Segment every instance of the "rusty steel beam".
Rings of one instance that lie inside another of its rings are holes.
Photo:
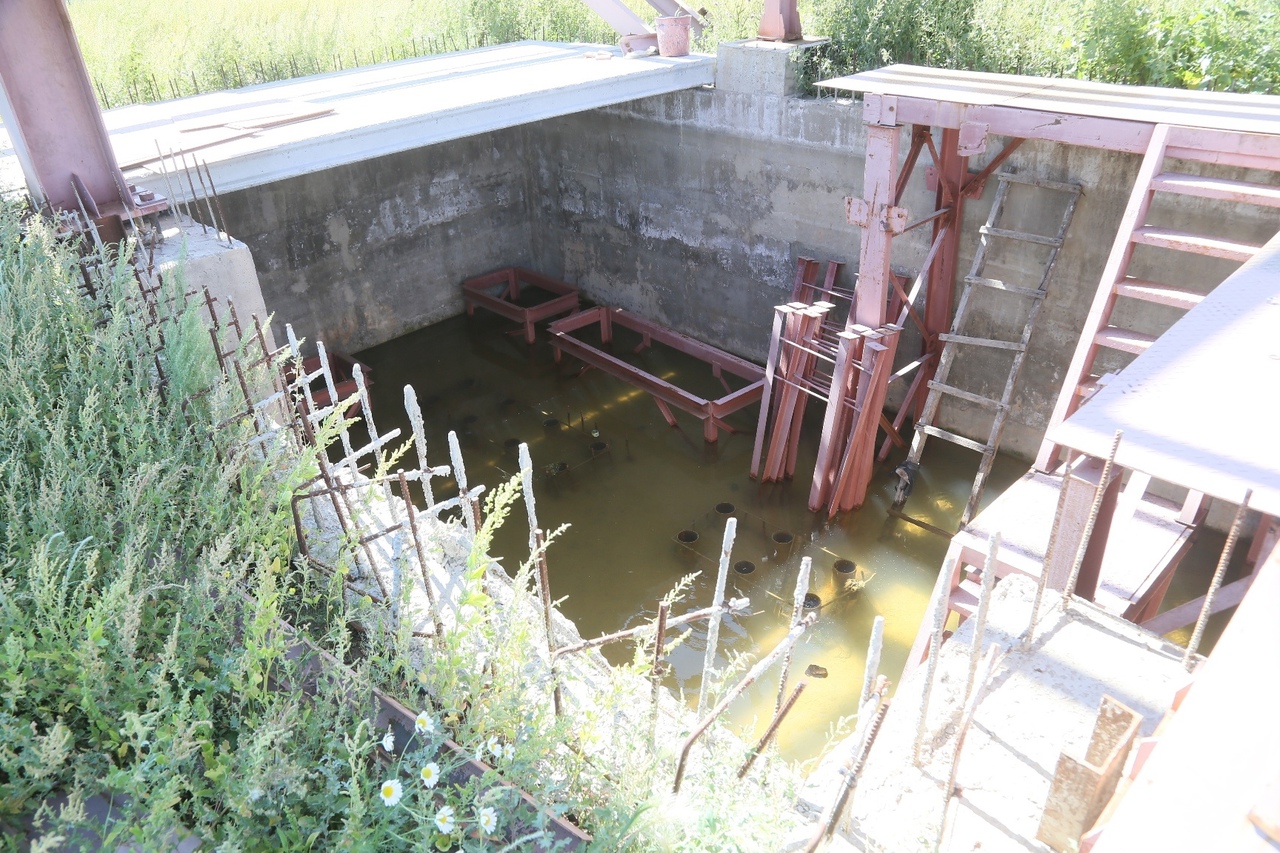
[[[79,210],[73,175],[91,198],[84,199],[85,205],[95,204],[102,215],[125,215],[138,207],[117,164],[85,65],[63,0],[4,0],[0,5],[0,116],[11,136],[30,191],[37,206],[70,211]]]

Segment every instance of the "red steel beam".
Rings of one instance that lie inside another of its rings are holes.
[[[933,234],[935,240],[945,233],[928,275],[925,303],[925,321],[926,351],[932,347],[937,335],[946,332],[949,328],[957,266],[964,199],[961,190],[968,168],[968,158],[958,152],[959,129],[944,128],[942,132],[938,186],[936,191],[935,208],[942,209],[951,199],[952,214],[934,221]],[[948,220],[956,226],[948,228]]]
[[[83,200],[90,209],[94,202],[102,215],[122,214],[137,207],[118,165],[63,0],[3,0],[0,4],[0,103],[7,103],[3,118],[12,138],[30,190],[38,206],[47,203],[54,209],[77,211],[80,207],[71,182],[74,173],[93,198]]]

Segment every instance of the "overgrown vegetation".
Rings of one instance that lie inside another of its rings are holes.
[[[1232,0],[1210,3],[1195,0],[868,0],[851,4],[845,0],[814,0],[813,13],[805,19],[808,30],[831,36],[831,45],[819,54],[811,74],[814,79],[901,62],[958,69],[1058,77],[1071,77],[1117,83],[1238,92],[1274,92],[1280,89],[1280,9],[1270,0]]]
[[[331,580],[296,557],[290,497],[316,474],[315,456],[284,440],[248,443],[253,434],[238,383],[224,380],[196,304],[154,324],[127,263],[100,274],[93,299],[82,294],[77,258],[42,223],[0,205],[0,473],[0,850],[53,847],[166,849],[188,831],[212,849],[548,850],[545,814],[571,815],[593,833],[599,850],[772,850],[797,821],[789,806],[794,776],[765,759],[744,783],[735,777],[743,745],[717,734],[715,751],[699,746],[679,797],[670,794],[680,722],[655,743],[647,725],[635,725],[637,686],[647,698],[649,659],[639,651],[632,667],[601,671],[593,691],[561,717],[551,711],[538,609],[530,588],[530,561],[500,596],[486,546],[520,494],[514,482],[491,490],[483,527],[471,542],[456,521],[440,526],[429,549],[464,540],[450,626],[428,645],[389,609],[345,592],[340,579],[353,565],[354,541],[340,542],[339,573]],[[320,680],[307,696],[279,618],[287,617],[353,670]],[[409,743],[373,726],[372,709],[351,700],[377,685],[420,713]],[[446,781],[464,756],[443,747],[446,736],[492,766],[470,782]],[[104,827],[89,819],[85,804],[97,795],[113,799],[114,821]],[[549,808],[542,818],[530,813],[507,782],[523,787]],[[362,652],[353,654],[348,624],[366,625]],[[329,417],[320,440],[332,440],[341,425]],[[161,295],[179,305],[180,281]],[[398,613],[407,609],[411,585],[405,584]],[[378,745],[395,757],[388,766],[379,759]],[[260,371],[249,385],[270,387]]]
[[[807,32],[829,37],[832,43],[812,57],[809,77],[816,79],[901,62],[953,68],[1236,92],[1280,91],[1280,11],[1271,0],[953,0],[801,0],[801,15]],[[318,5],[300,0],[214,0],[201,4],[118,3],[111,0],[70,0],[70,11],[92,77],[106,106],[151,101],[408,57],[524,39],[612,43],[616,36],[581,0],[469,0],[457,4],[436,0],[381,0],[375,4],[342,0]],[[715,42],[754,36],[761,9],[755,0],[708,0],[710,25],[700,47],[714,51]],[[627,0],[642,16],[652,18],[653,10],[640,0]]]
[[[269,676],[282,673],[279,644],[263,627],[273,623],[290,573],[287,483],[310,474],[305,456],[217,456],[235,430],[213,443],[208,425],[233,409],[220,391],[191,406],[189,427],[177,403],[209,385],[217,374],[208,335],[194,309],[147,330],[140,320],[132,274],[123,262],[103,276],[96,301],[79,294],[76,261],[40,222],[21,223],[14,208],[0,207],[0,390],[0,731],[0,844],[18,848],[22,822],[33,822],[43,846],[98,846],[76,832],[86,825],[85,799],[112,793],[120,818],[106,847],[133,840],[142,849],[161,849],[180,827],[239,848],[327,846],[360,838],[365,822],[351,817],[377,739],[361,735],[359,715],[331,694],[309,702],[268,689]],[[160,368],[169,379],[162,395],[155,380]],[[245,606],[242,589],[252,590],[257,603]]]

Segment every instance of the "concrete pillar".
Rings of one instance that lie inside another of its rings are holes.
[[[824,43],[827,39],[806,38],[790,42],[754,40],[721,43],[717,48],[716,87],[720,91],[781,97],[798,95],[800,89],[799,62],[802,52]]]
[[[186,290],[198,290],[207,286],[211,294],[219,300],[219,310],[225,310],[226,299],[234,302],[237,314],[246,334],[252,329],[251,315],[257,315],[266,326],[268,313],[251,253],[247,245],[232,238],[230,246],[211,229],[206,233],[196,224],[188,221],[181,228],[170,216],[161,220],[163,239],[156,247],[154,261],[157,271],[168,279],[182,264]],[[268,344],[273,350],[277,345],[269,326],[266,330]]]

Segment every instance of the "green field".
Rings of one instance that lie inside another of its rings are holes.
[[[1203,0],[803,0],[800,6],[806,32],[830,36],[831,43],[812,57],[807,72],[812,79],[899,62],[978,70],[1074,77],[1115,82],[1243,92],[1280,91],[1280,15],[1273,0],[1210,2]],[[200,4],[163,4],[149,0],[124,5],[116,0],[70,0],[69,7],[96,88],[105,106],[162,99],[415,56],[524,39],[612,43],[614,33],[579,0],[462,0],[381,0],[377,2],[281,0],[208,0]],[[758,23],[759,4],[753,0],[707,0],[710,26],[701,47],[710,51],[716,42],[749,37]],[[642,14],[654,14],[641,0],[627,1]]]

